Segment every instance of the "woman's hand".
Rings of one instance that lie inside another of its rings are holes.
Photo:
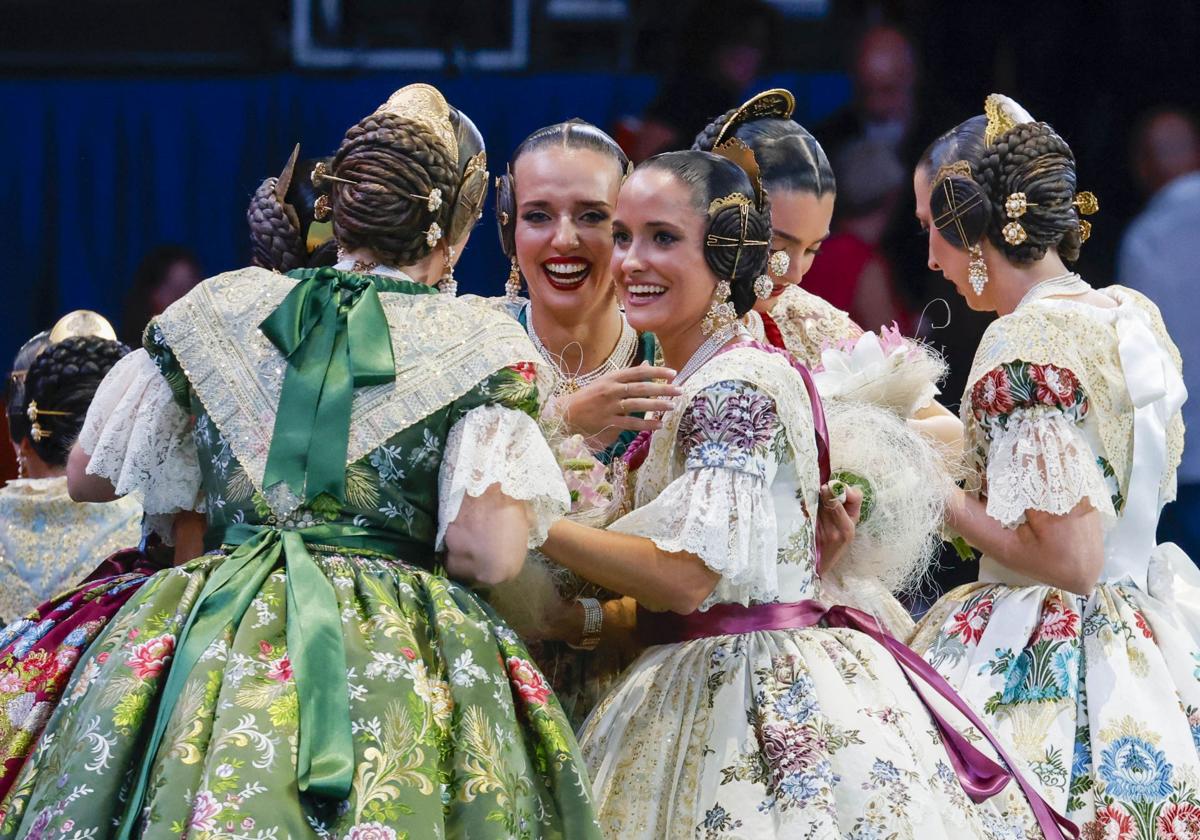
[[[656,430],[661,427],[661,420],[633,417],[632,413],[665,412],[674,407],[673,398],[681,395],[683,390],[669,383],[676,375],[676,370],[644,364],[608,373],[574,393],[559,400],[558,411],[566,424],[568,433],[583,435],[593,450],[602,449],[613,443],[623,431]]]
[[[827,484],[821,487],[817,529],[818,544],[821,556],[822,570],[831,570],[841,558],[854,538],[856,524],[860,516],[862,500],[862,491],[854,487],[846,487],[844,500],[839,499]]]

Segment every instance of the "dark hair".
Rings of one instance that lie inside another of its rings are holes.
[[[49,344],[49,331],[41,331],[22,345],[13,361],[8,380],[8,387],[6,397],[6,409],[10,439],[18,444],[28,434],[29,421],[26,416],[27,405],[26,398],[26,384],[29,370],[33,363]]]
[[[689,150],[662,153],[647,159],[636,170],[657,170],[671,173],[690,188],[695,209],[707,218],[704,240],[701,244],[707,264],[715,275],[730,282],[732,302],[739,317],[749,311],[755,303],[754,281],[766,270],[771,232],[769,202],[764,192],[761,209],[754,206],[755,188],[748,173],[728,158],[708,152]],[[710,212],[713,201],[737,193],[751,200],[745,210],[745,241],[762,243],[727,247],[710,242],[710,237],[719,237],[718,242],[740,242],[743,234],[743,207],[732,203]]]
[[[1079,214],[1073,203],[1077,184],[1074,154],[1066,143],[1047,122],[1021,122],[988,145],[984,140],[987,118],[981,115],[970,118],[936,139],[924,153],[918,165],[929,177],[933,188],[930,199],[932,216],[956,219],[956,223],[940,226],[941,235],[954,245],[965,248],[978,242],[985,236],[1014,264],[1027,264],[1037,261],[1053,248],[1067,262],[1077,261],[1082,240]],[[1011,221],[1004,208],[1009,195],[1024,192],[1029,207],[1018,219],[1027,236],[1021,244],[1011,245],[1004,239],[1003,227]],[[961,161],[967,165],[954,173],[942,168]]]
[[[813,194],[819,197],[836,192],[836,184],[834,174],[828,158],[821,146],[812,134],[792,119],[779,116],[766,116],[755,118],[748,115],[748,119],[735,124],[734,130],[724,135],[742,140],[753,151],[767,190],[789,190]],[[694,139],[692,149],[712,152],[714,143],[728,122],[736,116],[740,108],[735,108],[712,120]]]
[[[117,361],[130,351],[123,343],[91,336],[71,337],[50,345],[35,359],[26,376],[24,410],[35,401],[40,410],[66,413],[62,414],[39,413],[36,418],[37,427],[48,434],[40,440],[32,440],[32,421],[22,413],[24,424],[20,426],[10,420],[14,442],[29,438],[35,451],[48,465],[65,466],[69,450],[81,428],[88,408],[101,381]]]
[[[612,137],[592,124],[577,118],[572,119],[539,129],[528,136],[516,147],[508,164],[508,171],[496,179],[496,217],[502,250],[507,258],[515,256],[516,205],[514,171],[518,160],[527,153],[552,146],[568,149],[588,149],[610,157],[618,166],[623,177],[629,166],[629,158]]]
[[[144,255],[136,270],[133,282],[126,295],[121,326],[121,339],[132,344],[140,344],[142,332],[152,316],[159,313],[151,312],[151,298],[153,291],[162,284],[171,267],[181,262],[190,264],[200,273],[199,260],[191,249],[175,244],[164,244],[154,248]]]
[[[450,120],[459,149],[448,149],[440,137],[423,124],[383,109],[371,114],[349,129],[333,160],[332,175],[355,183],[324,180],[330,191],[333,227],[337,241],[346,249],[367,248],[395,265],[412,265],[429,255],[437,244],[428,242],[426,232],[436,223],[450,244],[457,242],[478,216],[487,181],[486,165],[469,171],[483,151],[483,138],[468,117],[450,107]],[[442,203],[433,210],[420,196],[427,196],[440,189]]]
[[[336,242],[331,239],[309,253],[307,242],[308,231],[315,220],[315,204],[321,193],[312,185],[312,171],[320,163],[328,165],[330,159],[309,159],[286,168],[280,176],[266,178],[253,195],[247,210],[253,265],[284,272],[298,268],[330,265],[336,262]],[[284,192],[280,197],[280,181]]]

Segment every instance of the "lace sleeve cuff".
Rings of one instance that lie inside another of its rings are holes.
[[[197,452],[190,430],[190,416],[176,402],[169,385],[144,349],[132,351],[117,363],[101,383],[89,408],[79,438],[80,446],[91,456],[86,472],[109,479],[118,495],[137,494],[146,514],[173,514],[182,510],[202,510]]]
[[[476,498],[497,483],[502,493],[509,498],[529,502],[533,518],[528,547],[535,548],[544,542],[550,525],[565,514],[570,506],[570,497],[555,458],[534,420],[526,413],[496,405],[486,405],[471,410],[451,429],[444,455],[439,482],[439,523],[436,541],[437,550],[443,549],[446,530],[457,517],[465,494]]]
[[[1059,411],[1034,409],[1024,413],[1013,413],[1004,427],[995,430],[989,452],[987,470],[987,513],[1006,527],[1014,528],[1025,522],[1027,509],[1060,515],[1068,513],[1085,498],[1102,514],[1114,518],[1116,514],[1111,497],[1093,452],[1076,423]]]
[[[609,529],[651,539],[664,552],[686,552],[697,555],[706,566],[724,578],[709,600],[750,602],[774,600],[778,595],[777,550],[777,528],[774,502],[767,482],[757,475],[721,467],[703,467],[688,470],[665,488],[656,498],[613,523]]]

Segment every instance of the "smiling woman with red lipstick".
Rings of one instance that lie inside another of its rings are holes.
[[[653,380],[669,380],[675,372],[652,367],[656,353],[655,338],[647,332],[639,336],[626,320],[614,293],[609,264],[612,251],[612,213],[629,161],[611,137],[584,121],[572,120],[534,131],[514,152],[507,174],[497,179],[497,212],[502,246],[513,264],[506,290],[509,309],[526,327],[537,348],[558,372],[550,411],[566,422],[568,432],[583,434],[595,455],[605,463],[621,453],[639,431],[658,428],[657,421],[643,417],[645,412],[663,412],[671,407],[669,400],[679,389]],[[528,284],[528,302],[519,297],[522,278]]]
[[[609,837],[648,838],[732,835],[757,838],[866,836],[887,829],[903,836],[930,838],[1041,836],[1018,787],[982,753],[948,759],[940,738],[961,740],[964,718],[931,716],[899,662],[914,660],[861,612],[824,606],[820,571],[837,562],[853,534],[863,496],[851,489],[841,501],[824,482],[821,410],[804,370],[788,353],[749,341],[739,321],[763,290],[772,222],[751,153],[735,140],[735,148],[717,147],[734,159],[699,151],[666,153],[642,163],[621,189],[614,220],[613,274],[633,326],[656,333],[685,396],[646,443],[630,513],[603,531],[560,519],[540,550],[572,571],[638,600],[638,632],[650,645],[594,710],[579,735],[604,833]],[[962,789],[991,774],[990,801],[975,806]],[[964,776],[961,784],[948,762],[957,760]]]

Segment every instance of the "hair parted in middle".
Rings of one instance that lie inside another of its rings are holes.
[[[579,118],[571,119],[538,129],[523,140],[515,149],[509,162],[507,172],[497,177],[495,186],[497,225],[502,249],[506,257],[513,258],[516,253],[515,237],[516,221],[516,185],[513,172],[519,159],[525,154],[549,147],[557,147],[567,149],[589,149],[611,158],[617,166],[623,178],[629,172],[630,162],[626,154],[612,137],[597,127]]]
[[[479,217],[487,184],[486,158],[482,136],[468,117],[450,106],[435,88],[417,83],[398,90],[381,107],[349,128],[326,173],[314,175],[318,188],[329,190],[334,235],[345,249],[369,248],[393,266],[413,265],[430,254],[445,235],[450,245],[456,244]]]
[[[635,171],[652,170],[668,172],[685,184],[691,193],[693,208],[707,219],[702,244],[707,265],[718,279],[729,281],[731,290],[730,299],[739,318],[749,311],[757,298],[754,289],[754,280],[766,271],[771,237],[771,225],[769,199],[760,181],[752,152],[737,140],[718,146],[718,153],[694,150],[660,153],[641,163]]]
[[[986,238],[1014,264],[1023,265],[1037,261],[1053,248],[1068,263],[1077,260],[1085,229],[1076,200],[1077,179],[1074,156],[1069,146],[1048,123],[1035,121],[1012,100],[993,94],[988,101],[989,114],[974,116],[937,138],[926,150],[919,164],[931,182],[930,206],[934,224],[950,244],[967,249]],[[1003,230],[1015,218],[1006,205],[1011,197],[1021,194],[1020,224],[1024,232],[1020,241],[1008,241]]]

